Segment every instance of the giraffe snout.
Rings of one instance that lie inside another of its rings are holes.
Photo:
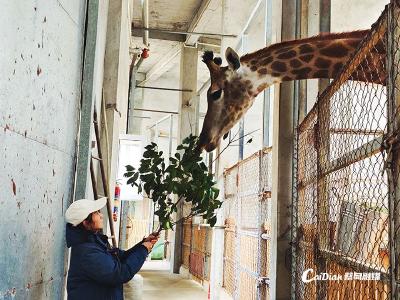
[[[214,142],[212,137],[209,136],[202,131],[202,132],[200,135],[198,144],[198,148],[201,150],[205,149],[208,152],[210,152],[213,151],[217,146],[219,144]]]

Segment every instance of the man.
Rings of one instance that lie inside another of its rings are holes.
[[[100,211],[106,204],[107,198],[102,198],[95,201],[84,199],[73,202],[67,210],[65,215],[67,224],[66,235],[67,246],[71,248],[71,255],[67,283],[67,292],[69,300],[82,299],[88,300],[92,299],[101,300],[123,300],[123,284],[131,280],[136,273],[140,270],[147,256],[158,239],[158,235],[152,234],[130,249],[126,251],[111,247],[106,236],[102,234],[103,224],[103,216]]]

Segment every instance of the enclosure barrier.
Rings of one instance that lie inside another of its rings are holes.
[[[193,275],[195,280],[199,281],[201,283],[205,280],[210,281],[210,270],[212,239],[212,235],[211,228],[207,226],[200,226],[200,224],[193,224],[191,218],[185,221],[183,225],[182,261],[182,265],[189,270],[189,273]]]
[[[245,159],[224,172],[224,201],[223,206],[225,217],[225,228],[223,274],[223,288],[235,299],[244,299],[248,300],[269,299],[270,234],[271,210],[271,162],[272,148],[266,148]]]
[[[398,4],[392,2],[386,9],[340,74],[319,97],[316,104],[298,128],[295,164],[297,168],[296,181],[296,193],[293,204],[294,220],[292,233],[294,249],[293,258],[293,282],[292,299],[399,299],[399,242],[400,238],[399,205],[399,167],[400,47],[400,25]],[[338,276],[323,280],[312,280],[316,275],[325,273]]]

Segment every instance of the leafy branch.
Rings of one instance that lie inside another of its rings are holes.
[[[169,158],[169,166],[165,164],[162,151],[158,151],[158,146],[154,143],[147,145],[138,170],[130,165],[126,165],[126,172],[123,176],[127,178],[127,184],[138,187],[138,193],[144,192],[158,207],[154,214],[158,216],[160,223],[160,230],[173,228],[175,224],[195,215],[201,216],[208,221],[211,226],[214,226],[217,220],[215,212],[223,203],[217,199],[219,195],[219,190],[215,186],[216,182],[213,179],[213,175],[209,173],[207,167],[202,160],[201,152],[197,150],[197,137],[191,135],[183,140],[182,144],[177,147],[177,151],[174,156]],[[176,221],[171,216],[178,211],[178,205],[182,201],[191,204],[191,210],[189,214]]]

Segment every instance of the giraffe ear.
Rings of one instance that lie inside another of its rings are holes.
[[[235,70],[239,69],[240,65],[240,59],[237,53],[230,47],[229,47],[226,49],[225,56],[230,68],[234,70]]]

